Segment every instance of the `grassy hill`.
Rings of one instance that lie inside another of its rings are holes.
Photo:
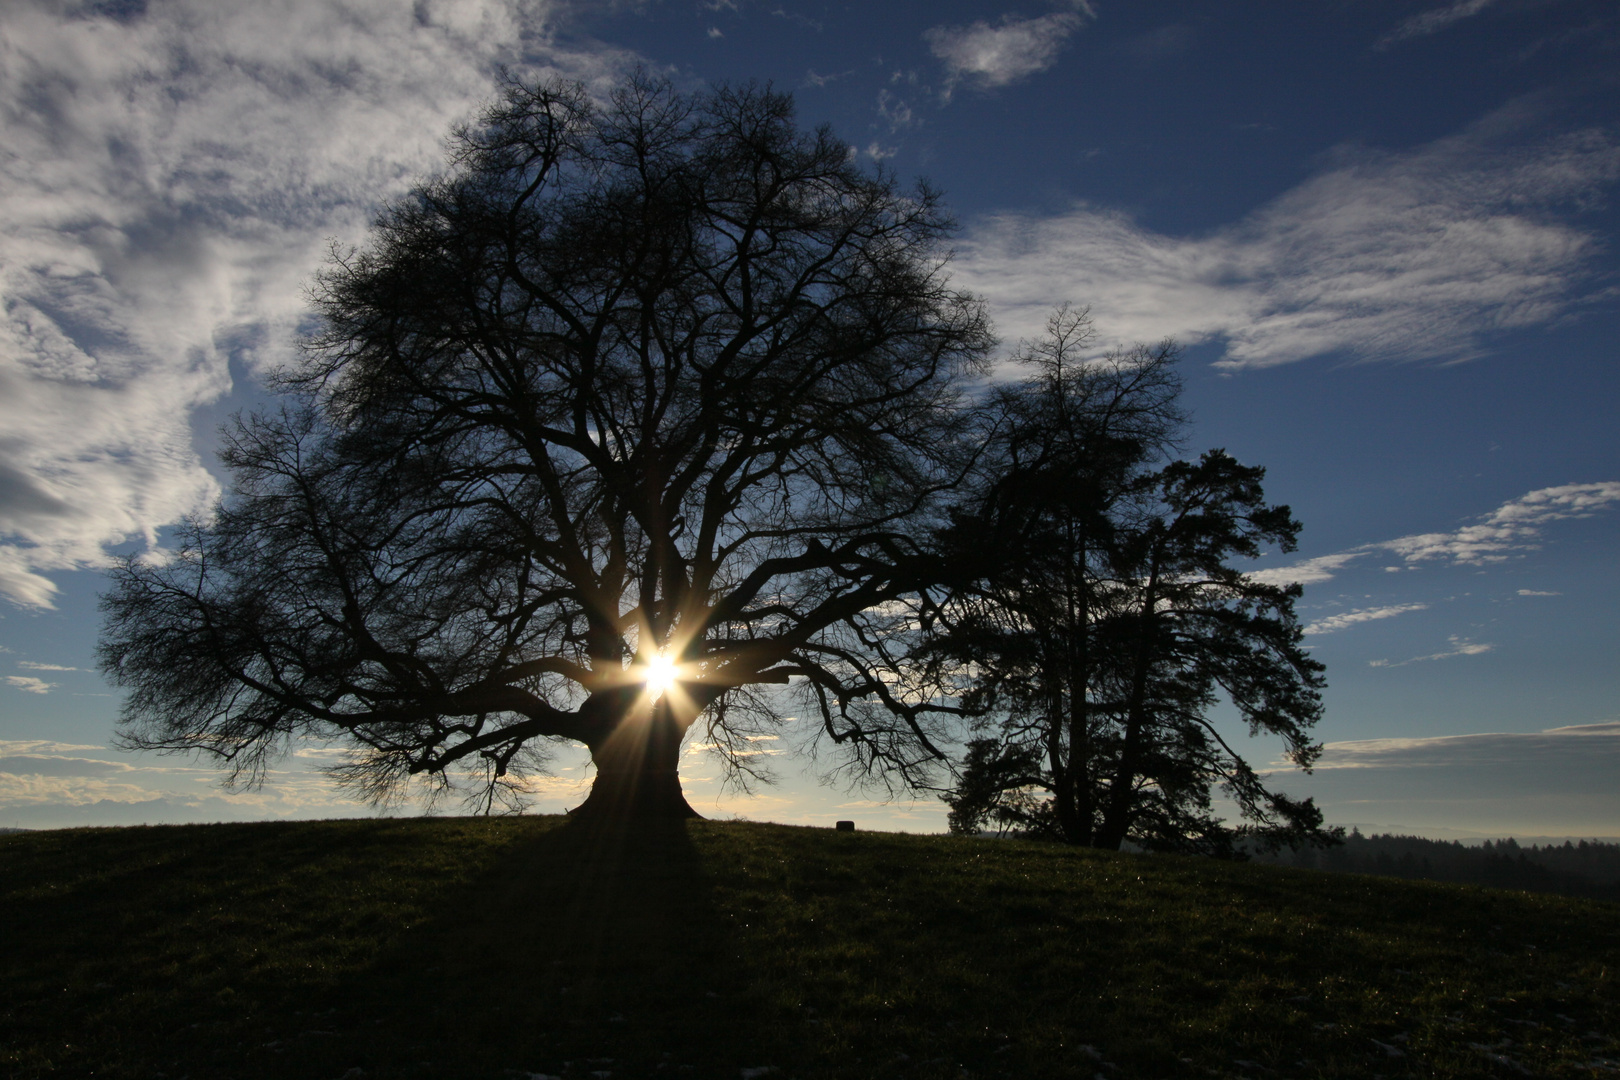
[[[65,830],[0,838],[0,1076],[15,1077],[529,1078],[748,1077],[1353,1077],[1602,1076],[1620,1073],[1620,904],[1183,858],[1074,851],[1037,844],[698,822],[642,838],[590,835],[553,818],[408,820]]]

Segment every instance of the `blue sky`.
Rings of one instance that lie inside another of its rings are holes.
[[[515,0],[292,0],[221,6],[206,0],[11,3],[0,13],[0,826],[360,814],[311,771],[335,751],[307,746],[261,792],[222,792],[207,765],[112,752],[118,697],[93,671],[97,593],[107,552],[161,544],[166,527],[217,497],[214,426],[259,399],[256,376],[290,350],[304,319],[302,288],[332,241],[357,242],[373,209],[437,165],[445,131],[489,95],[498,66],[577,77],[599,91],[638,63],[687,85],[755,79],[794,93],[804,124],[830,123],[861,158],[942,188],[959,222],[954,276],[985,297],[1008,348],[1063,300],[1089,306],[1105,342],[1181,341],[1194,450],[1217,445],[1268,469],[1267,490],[1305,522],[1300,552],[1262,563],[1261,573],[1303,581],[1312,652],[1329,666],[1322,769],[1278,786],[1318,796],[1332,820],[1439,834],[1620,836],[1620,215],[1620,8],[1575,0],[1347,0],[1317,3],[899,2],[841,4],[739,0],[573,3]],[[856,818],[884,828],[942,829],[944,809],[823,787],[784,751],[780,784],[753,798],[723,793],[695,747],[687,771],[699,809],[785,822]],[[552,811],[578,800],[579,767],[566,764],[536,804]],[[1271,762],[1278,748],[1255,742],[1250,760]]]

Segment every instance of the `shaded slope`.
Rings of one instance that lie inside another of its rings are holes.
[[[302,823],[39,832],[0,839],[0,915],[9,940],[0,974],[0,1073],[9,1077],[98,1076],[388,1077],[613,1076],[742,1077],[743,1070],[777,1066],[780,1077],[1139,1076],[1365,1076],[1598,1075],[1620,1052],[1614,1033],[1620,906],[1560,898],[1178,858],[1119,855],[1031,844],[699,822],[629,839],[536,818]]]

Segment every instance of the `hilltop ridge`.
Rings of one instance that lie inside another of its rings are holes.
[[[0,839],[0,921],[19,928],[0,975],[0,1075],[17,1080],[62,1076],[277,1077],[792,1077],[1320,1077],[1513,1075],[1590,1076],[1620,1065],[1614,972],[1620,967],[1620,906],[1549,896],[1175,857],[1107,853],[1040,844],[698,821],[641,834],[590,832],[550,818],[396,820],[63,830]]]

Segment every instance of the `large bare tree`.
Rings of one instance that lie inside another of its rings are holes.
[[[132,559],[117,570],[104,604],[103,668],[128,690],[125,737],[135,747],[215,753],[250,783],[295,739],[334,740],[353,749],[342,778],[381,800],[418,778],[470,773],[491,800],[537,765],[552,739],[586,745],[598,770],[586,812],[689,816],[676,767],[683,738],[699,722],[736,767],[747,769],[746,739],[772,718],[770,698],[750,688],[794,680],[863,769],[907,774],[932,755],[929,694],[896,694],[883,670],[886,605],[926,584],[928,560],[918,542],[964,466],[959,386],[982,365],[991,343],[981,305],[947,284],[941,242],[950,227],[934,192],[858,166],[829,131],[801,132],[786,96],[753,87],[685,95],[660,81],[637,76],[595,106],[576,85],[511,83],[477,123],[455,133],[447,171],[380,215],[364,248],[336,255],[313,289],[321,326],[298,365],[283,373],[281,406],[238,421],[226,434],[230,490],[211,519],[186,526],[169,560]]]

